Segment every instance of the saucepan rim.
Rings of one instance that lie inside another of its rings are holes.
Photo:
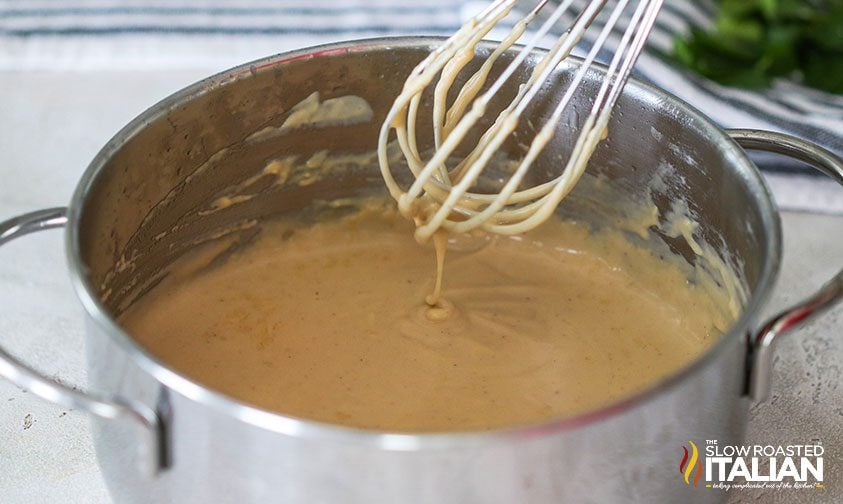
[[[710,141],[716,143],[728,162],[749,187],[749,195],[757,200],[767,239],[761,246],[763,265],[759,281],[742,313],[729,330],[692,362],[636,394],[578,415],[531,424],[485,431],[457,431],[426,433],[377,431],[343,426],[292,417],[258,408],[211,389],[179,373],[141,347],[106,310],[86,274],[86,267],[82,260],[80,226],[85,203],[112,156],[127,142],[150,124],[183,104],[213,90],[250,77],[262,69],[298,60],[378,50],[418,48],[432,49],[443,41],[443,37],[389,37],[332,43],[283,53],[240,65],[195,83],[165,98],[142,113],[114,135],[92,160],[79,181],[69,205],[65,247],[73,286],[89,317],[103,331],[143,370],[164,386],[215,411],[267,430],[298,437],[314,437],[366,443],[383,449],[412,451],[440,447],[453,447],[457,444],[487,443],[493,439],[527,437],[572,430],[608,419],[647,402],[697,374],[727,351],[734,337],[745,341],[755,317],[768,298],[779,269],[781,253],[780,220],[770,191],[761,174],[742,149],[719,127],[692,106],[663,90],[631,78],[624,92],[643,93],[667,102],[681,115],[703,130]]]

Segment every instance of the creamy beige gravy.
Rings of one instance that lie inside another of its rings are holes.
[[[216,257],[226,244],[208,247],[176,263],[171,274],[123,315],[122,322],[149,351],[196,381],[256,406],[298,417],[358,427],[396,431],[432,431],[484,429],[528,423],[577,414],[643,389],[690,361],[712,343],[729,323],[728,299],[688,283],[687,271],[678,260],[661,259],[612,232],[593,233],[577,223],[552,219],[526,236],[462,239],[448,250],[442,305],[449,309],[445,315],[423,302],[433,287],[431,246],[421,247],[412,239],[412,226],[387,205],[378,202],[346,217],[300,229],[291,222],[265,223],[257,241],[221,262]]]

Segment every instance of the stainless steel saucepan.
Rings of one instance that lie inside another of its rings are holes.
[[[722,338],[690,364],[644,391],[595,411],[542,424],[488,432],[417,434],[365,431],[307,421],[257,409],[197,384],[147,353],[116,322],[120,311],[154,285],[165,265],[219,229],[248,229],[238,223],[301,210],[313,201],[352,196],[383,189],[376,168],[351,170],[306,186],[264,187],[256,180],[254,201],[205,216],[196,211],[222,190],[257,173],[270,158],[296,154],[304,158],[320,150],[362,152],[374,149],[379,125],[410,69],[439,43],[439,39],[401,38],[335,44],[283,54],[238,67],[190,86],[155,105],[124,128],[99,152],[81,179],[69,206],[30,213],[0,224],[0,244],[35,231],[66,227],[66,253],[73,284],[86,313],[90,392],[82,392],[57,383],[0,349],[0,375],[48,400],[92,414],[97,455],[111,493],[117,502],[453,503],[492,502],[714,502],[725,494],[687,485],[676,472],[683,443],[713,438],[732,445],[741,442],[750,403],[766,398],[774,345],[787,331],[832,305],[843,296],[843,272],[801,303],[772,320],[758,320],[780,265],[780,220],[764,180],[742,148],[777,152],[803,160],[843,184],[843,163],[825,150],[786,135],[756,131],[723,131],[694,109],[663,91],[633,80],[628,84],[614,114],[609,139],[600,145],[589,167],[632,194],[646,194],[656,177],[665,182],[653,199],[665,214],[674,198],[683,198],[700,223],[699,237],[723,251],[750,293],[743,313]],[[278,126],[286,110],[315,91],[322,99],[357,94],[371,105],[375,116],[369,123],[294,130],[265,142],[246,139],[267,126]],[[543,156],[544,176],[554,171],[553,156],[571,147],[561,139]],[[561,92],[575,62],[559,68],[547,93]],[[599,71],[586,78],[592,88],[600,81]],[[586,110],[588,85],[578,105]],[[677,253],[686,253],[681,243],[671,243]],[[503,149],[518,150],[517,138]]]

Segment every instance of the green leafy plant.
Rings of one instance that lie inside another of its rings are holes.
[[[692,29],[687,36],[677,37],[674,43],[674,59],[704,76],[725,85],[756,89],[766,87],[775,77],[790,77],[808,86],[843,95],[843,0],[719,0],[717,15],[713,26],[710,30]]]

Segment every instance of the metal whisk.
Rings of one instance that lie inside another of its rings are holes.
[[[612,109],[651,30],[663,0],[640,0],[630,6],[630,0],[588,0],[579,11],[572,9],[573,0],[563,0],[493,82],[484,89],[487,78],[496,60],[519,40],[548,0],[541,0],[528,15],[519,20],[459,91],[456,99],[448,107],[447,96],[460,71],[475,57],[475,46],[512,10],[518,0],[496,0],[415,67],[388,114],[380,132],[378,154],[383,177],[402,214],[417,220],[416,239],[424,242],[440,229],[458,233],[479,229],[500,234],[517,234],[533,228],[545,221],[577,182],[598,142],[605,137]],[[513,134],[522,116],[558,64],[569,55],[593,24],[598,33],[593,44],[549,118],[538,131],[517,167],[497,194],[476,192],[476,183],[505,140]],[[607,41],[617,39],[616,28],[622,18],[627,24],[617,43],[589,115],[581,127],[565,168],[556,179],[525,189],[519,186],[531,166],[553,136],[568,104],[600,51],[607,49]],[[542,38],[561,24],[560,19],[573,14],[574,20],[534,68],[529,78],[520,87],[514,99],[501,111],[489,111],[490,101],[513,76]],[[422,159],[417,141],[417,118],[422,95],[438,76],[433,92],[433,150],[426,161]],[[416,180],[405,191],[394,178],[388,157],[387,146],[394,128],[403,157]],[[468,154],[454,163],[452,155],[466,134],[482,117],[497,112],[497,117]],[[596,26],[595,19],[604,11],[608,16],[601,28]]]

